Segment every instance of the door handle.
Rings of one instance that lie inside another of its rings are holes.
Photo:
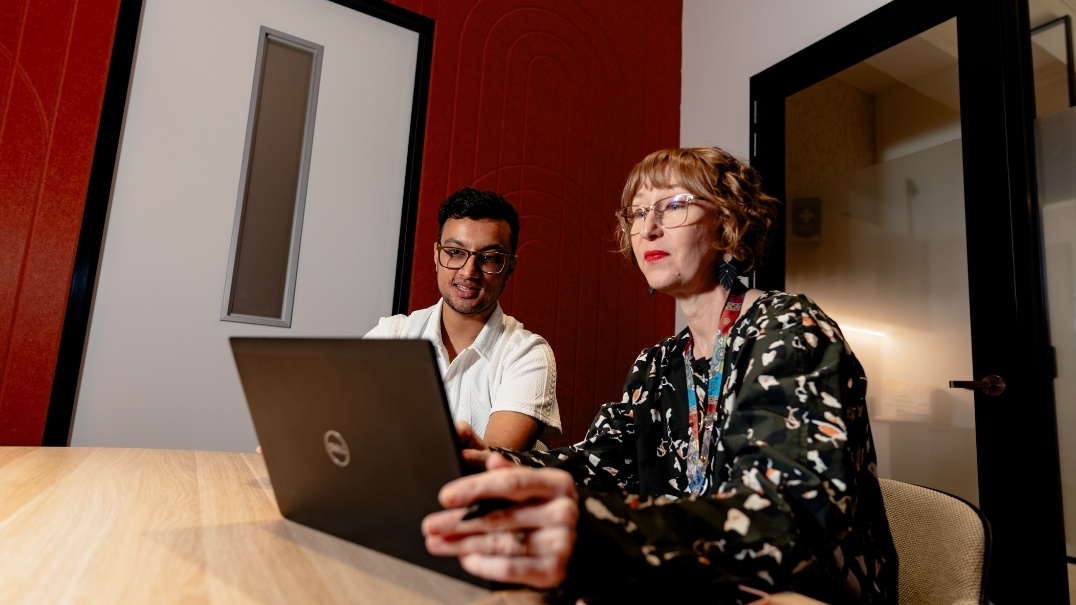
[[[1003,379],[996,375],[989,375],[980,381],[949,381],[949,388],[960,388],[972,390],[981,389],[984,394],[992,396],[997,396],[1004,392],[1006,386]]]

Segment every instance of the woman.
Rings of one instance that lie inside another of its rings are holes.
[[[676,297],[688,327],[641,353],[626,379],[623,400],[603,406],[582,443],[545,453],[490,452],[465,425],[457,427],[471,449],[468,459],[484,463],[489,471],[448,483],[439,494],[447,510],[429,515],[422,526],[430,553],[459,557],[464,568],[479,577],[582,595],[638,596],[714,595],[721,603],[753,598],[736,589],[741,584],[771,592],[793,590],[829,603],[895,603],[897,562],[875,473],[875,458],[865,402],[866,377],[835,323],[805,296],[745,289],[735,275],[758,265],[776,219],[776,200],[762,193],[757,172],[716,147],[655,151],[634,168],[624,188],[617,235],[624,253],[642,272],[651,287]],[[505,499],[516,505],[471,519],[463,509],[484,499]]]

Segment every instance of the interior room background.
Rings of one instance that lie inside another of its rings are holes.
[[[618,396],[625,367],[640,349],[683,325],[668,297],[648,295],[637,272],[611,252],[612,213],[626,170],[646,153],[664,145],[718,144],[745,158],[750,150],[749,78],[887,3],[883,0],[832,0],[807,4],[789,1],[555,0],[397,0],[396,4],[437,21],[409,309],[424,308],[436,300],[428,249],[436,234],[435,207],[446,194],[467,183],[502,191],[524,216],[520,269],[502,299],[506,311],[549,339],[557,355],[565,435],[555,446],[581,437],[598,404]],[[0,445],[41,444],[51,388],[112,41],[121,0],[16,0],[0,3]],[[1073,422],[1072,331],[1072,183],[1066,171],[1042,165],[1039,173],[1051,311],[1062,311],[1052,325],[1060,375],[1056,385],[1060,433]],[[200,430],[164,425],[168,440],[142,444],[132,436],[144,428],[122,412],[98,420],[117,424],[117,434],[83,443],[106,446],[140,445],[246,450],[254,439],[240,401],[232,401],[223,437],[207,440]],[[1053,140],[1065,116],[1040,117],[1039,157],[1058,156],[1065,166],[1070,139]],[[218,408],[193,404],[185,413],[194,426],[217,426]],[[1076,482],[1070,443],[1062,439],[1062,482],[1070,491]],[[1066,13],[1067,0],[1039,0],[1040,10]],[[149,396],[129,402],[152,413],[161,400]],[[870,343],[853,343],[866,363],[874,363]],[[882,455],[883,475],[900,470]],[[1069,497],[1066,511],[1071,519],[1076,501]],[[1069,556],[1076,540],[1069,523]],[[871,412],[880,429],[887,419]],[[1032,26],[1043,20],[1032,10]]]
[[[679,32],[681,15],[679,2],[591,3],[456,2],[405,6],[437,20],[409,308],[427,307],[437,299],[429,250],[436,237],[436,207],[448,193],[467,184],[502,192],[520,211],[524,224],[520,245],[521,263],[501,301],[506,311],[551,342],[558,358],[560,399],[567,440],[581,437],[598,404],[618,397],[624,370],[642,347],[673,330],[672,300],[647,294],[645,283],[613,250],[612,217],[629,166],[654,148],[677,144],[679,121]],[[23,220],[4,222],[15,249],[4,257],[6,292],[0,410],[5,444],[35,444],[41,441],[79,221],[94,132],[66,142],[48,140],[68,105],[93,115],[99,112],[107,59],[86,70],[89,83],[74,90],[64,62],[74,55],[107,55],[119,2],[66,3],[63,10],[30,1],[6,5],[4,45],[10,52],[6,121],[37,133],[37,139],[5,137],[4,141],[47,151],[35,157],[4,152],[5,169],[29,174],[12,212]],[[239,389],[230,400],[209,392],[169,403],[169,384],[133,391],[113,379],[115,396],[125,402],[111,411],[86,407],[74,423],[94,421],[84,414],[108,414],[96,420],[109,431],[75,438],[84,445],[141,445],[247,450],[255,444]],[[64,144],[82,155],[77,189],[59,197],[43,175],[76,172],[70,164],[58,165],[55,149]],[[62,196],[63,220],[52,216],[48,201]],[[35,263],[55,270],[51,279],[41,281]],[[363,334],[370,326],[351,326],[339,336]],[[81,39],[82,28],[99,35],[93,43]],[[154,0],[147,0],[144,10],[154,10]],[[265,328],[267,335],[288,330]],[[98,19],[85,24],[86,13]],[[157,322],[175,321],[163,314]]]
[[[783,3],[685,1],[582,2],[400,1],[399,5],[437,20],[410,302],[411,309],[427,306],[436,299],[428,248],[436,236],[435,207],[446,194],[467,183],[502,191],[524,216],[520,268],[502,299],[506,311],[551,341],[558,360],[558,390],[567,441],[581,437],[597,406],[618,395],[625,369],[641,348],[672,332],[677,322],[671,300],[659,294],[651,298],[637,272],[612,252],[612,215],[627,169],[645,154],[661,146],[717,143],[746,158],[748,148],[748,82],[751,75],[885,3],[830,0],[822,9]],[[0,444],[40,444],[48,403],[104,81],[119,2],[114,0],[49,3],[26,0],[0,6],[0,109],[0,185],[4,207],[0,232]],[[199,443],[197,435],[181,434],[160,446],[244,449],[252,443],[250,430],[239,427],[227,442]],[[118,439],[94,445],[132,445]]]

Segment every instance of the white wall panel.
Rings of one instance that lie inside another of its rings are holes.
[[[233,335],[313,336],[360,336],[391,310],[418,39],[417,34],[325,0],[146,0],[141,28],[75,416],[72,445],[175,448],[251,451],[256,440],[226,338]],[[325,46],[292,324],[290,329],[222,322],[220,316],[260,26],[264,25]]]

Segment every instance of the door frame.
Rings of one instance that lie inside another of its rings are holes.
[[[963,168],[974,380],[994,373],[1006,379],[1006,392],[996,397],[974,393],[980,508],[991,522],[993,543],[987,594],[996,603],[1022,602],[1031,581],[1044,602],[1068,602],[1068,588],[1053,380],[1057,374],[1048,330],[1035,185],[1033,123],[1034,103],[1027,0],[896,0],[750,78],[751,164],[761,172],[767,192],[785,200],[785,98],[951,18],[957,17]],[[784,289],[786,219],[782,208],[777,237],[757,278],[761,289]]]
[[[81,228],[78,242],[42,443],[43,446],[69,446],[91,318],[94,293],[105,234],[131,78],[135,61],[144,0],[121,0],[106,86],[101,119],[99,123]],[[409,301],[412,265],[433,51],[434,20],[390,3],[377,0],[327,0],[416,33],[418,40],[407,155],[404,177],[402,208],[392,309],[393,314],[406,313]]]

